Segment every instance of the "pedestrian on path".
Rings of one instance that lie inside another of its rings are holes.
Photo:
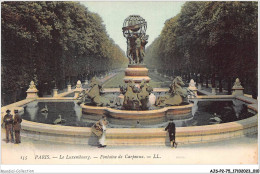
[[[176,129],[175,122],[174,124],[173,119],[170,119],[170,121],[166,128],[165,129],[166,132],[168,129],[170,143],[172,147],[178,148],[177,147],[178,144],[175,142],[175,137]]]
[[[95,135],[99,137],[99,148],[107,147],[106,146],[106,126],[108,125],[108,121],[106,120],[106,116],[102,116],[102,119],[101,119],[93,125],[92,130],[92,131]]]
[[[9,135],[11,135],[11,140],[12,144],[14,142],[13,131],[13,115],[10,114],[11,111],[9,109],[5,112],[8,114],[5,115],[3,120],[4,122],[6,133],[6,143],[9,143]]]
[[[17,144],[21,143],[20,133],[21,127],[22,118],[21,117],[18,113],[18,110],[15,110],[14,113],[15,113],[14,118],[13,124],[13,128],[15,132],[15,144]]]

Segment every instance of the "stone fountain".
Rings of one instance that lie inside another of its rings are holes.
[[[132,120],[137,119],[139,120],[144,119],[164,118],[183,119],[192,118],[192,108],[193,104],[188,101],[188,96],[195,96],[192,90],[183,87],[184,83],[179,76],[174,79],[169,89],[164,96],[158,96],[156,100],[153,89],[149,84],[150,80],[148,76],[148,70],[143,63],[145,52],[145,46],[148,41],[148,35],[146,35],[147,22],[139,15],[131,15],[123,22],[123,35],[127,41],[127,56],[129,60],[129,64],[125,71],[125,76],[124,78],[125,86],[119,86],[121,94],[113,98],[105,96],[101,83],[96,79],[91,79],[90,88],[88,91],[83,91],[79,98],[83,113],[99,115],[105,114],[111,118]]]

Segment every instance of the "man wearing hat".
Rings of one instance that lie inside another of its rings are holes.
[[[11,142],[14,142],[13,133],[13,115],[10,114],[11,111],[9,109],[5,112],[8,114],[5,115],[3,120],[5,125],[6,133],[6,143],[10,142],[9,141],[9,134],[11,134]]]
[[[17,144],[21,143],[20,135],[21,125],[22,119],[20,115],[18,114],[18,110],[15,110],[14,113],[15,113],[14,118],[13,124],[13,128],[15,132],[15,144]]]
[[[173,119],[170,119],[170,121],[166,128],[165,127],[165,131],[168,130],[170,142],[170,145],[172,141],[172,147],[178,148],[177,147],[177,143],[175,141],[175,134],[176,130],[175,123],[174,124]]]

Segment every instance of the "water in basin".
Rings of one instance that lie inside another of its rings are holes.
[[[82,114],[81,107],[77,103],[77,101],[51,101],[45,100],[43,101],[34,101],[24,106],[24,114],[22,114],[23,119],[30,121],[41,123],[49,124],[53,124],[58,117],[59,114],[63,119],[67,120],[60,125],[64,126],[91,127],[95,122],[102,117],[97,115]],[[253,116],[254,114],[247,111],[246,105],[242,102],[237,100],[219,101],[204,101],[194,100],[194,105],[192,111],[193,117],[189,119],[181,120],[174,120],[177,127],[197,126],[213,124],[211,118],[213,118],[214,114],[222,116],[222,122],[229,122],[247,118]],[[117,119],[108,117],[109,125],[110,128],[128,128],[141,127],[145,128],[164,127],[167,125],[168,121],[167,117],[145,120],[138,120],[140,124],[137,124],[137,120],[129,120]],[[48,112],[40,112],[47,105]]]

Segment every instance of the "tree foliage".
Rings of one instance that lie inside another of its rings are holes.
[[[127,59],[121,49],[113,41],[108,35],[99,15],[91,12],[84,6],[76,2],[56,2],[52,1],[40,2],[27,2],[2,2],[1,20],[2,28],[2,64],[1,68],[2,74],[2,93],[16,94],[21,89],[25,90],[28,86],[31,80],[35,81],[40,91],[44,92],[46,89],[49,93],[55,84],[61,89],[70,81],[71,83],[79,79],[94,76],[97,72],[101,73],[127,65]],[[16,100],[15,94],[12,103]]]
[[[226,84],[238,77],[242,81],[249,92],[256,96],[257,90],[257,58],[258,18],[258,6],[257,2],[186,2],[183,6],[180,14],[166,21],[163,29],[160,35],[147,49],[146,64],[151,68],[156,68],[163,73],[171,75],[180,75],[191,78],[193,74],[197,75],[200,74],[201,80],[211,78],[213,87],[215,84],[215,80],[219,80],[219,88],[222,88],[222,82]]]

